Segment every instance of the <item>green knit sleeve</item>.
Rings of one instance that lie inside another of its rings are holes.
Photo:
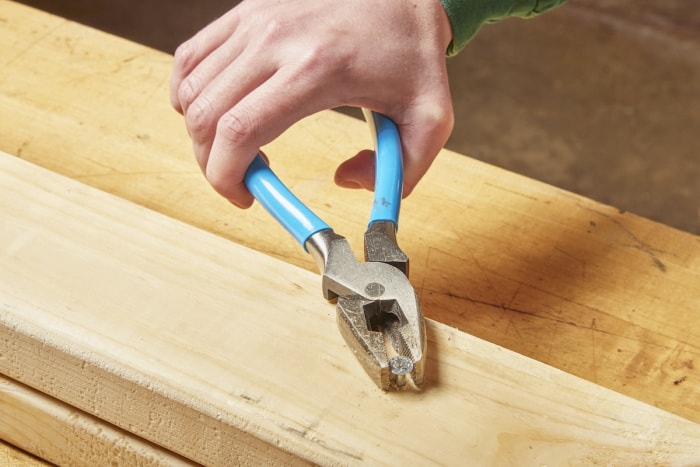
[[[447,55],[454,55],[461,51],[477,32],[483,24],[496,22],[512,16],[524,18],[534,16],[565,2],[565,0],[441,0],[447,14],[452,27],[453,39],[447,51]]]

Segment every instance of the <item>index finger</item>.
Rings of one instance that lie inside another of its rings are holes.
[[[252,202],[252,198],[243,181],[246,170],[260,148],[278,137],[295,122],[318,111],[332,107],[318,90],[313,79],[288,68],[282,68],[223,115],[219,121],[205,171],[206,177],[215,190],[238,206],[247,208]]]
[[[179,97],[180,86],[185,78],[208,56],[225,43],[238,26],[240,19],[236,8],[234,8],[201,30],[191,38],[179,46],[174,53],[174,61],[170,84],[170,104],[181,114],[183,110]]]

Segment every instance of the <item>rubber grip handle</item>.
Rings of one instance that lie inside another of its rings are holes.
[[[244,180],[248,189],[262,206],[295,238],[300,245],[306,249],[306,241],[314,234],[323,230],[331,230],[330,226],[308,208],[287,188],[270,168],[259,153],[247,169]]]
[[[364,110],[364,112],[375,141],[375,190],[372,209],[370,215],[369,225],[377,221],[391,221],[397,228],[403,189],[403,160],[401,144],[398,128],[389,118],[380,114]]]

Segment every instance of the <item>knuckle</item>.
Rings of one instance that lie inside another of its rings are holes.
[[[299,77],[314,76],[321,76],[325,74],[329,74],[336,72],[339,74],[347,71],[345,66],[334,66],[339,63],[348,63],[343,58],[327,48],[323,47],[309,47],[304,53],[300,60],[301,68],[299,71]]]
[[[200,135],[204,133],[208,133],[213,124],[212,108],[203,97],[195,100],[187,108],[185,116],[185,121],[187,127],[193,135]]]
[[[236,145],[255,138],[257,133],[257,128],[254,124],[252,118],[246,113],[239,110],[235,112],[231,111],[224,113],[217,123],[217,136],[222,138],[228,143],[232,145]]]
[[[441,134],[446,139],[452,131],[454,127],[454,113],[452,105],[448,100],[447,104],[432,106],[426,110],[423,117],[425,123],[428,127],[433,129],[435,133]]]
[[[286,18],[282,17],[273,17],[275,18],[268,19],[265,24],[265,37],[269,40],[274,41],[282,37],[286,36],[290,29],[290,21]]]
[[[189,70],[193,64],[195,60],[197,47],[194,39],[190,39],[177,47],[174,54],[174,59],[175,67],[181,69]]]
[[[263,52],[267,52],[275,49],[281,46],[298,43],[300,32],[293,19],[285,16],[281,16],[277,14],[271,15],[262,11],[256,11],[249,16],[247,24],[257,26],[255,36],[248,45]]]
[[[451,106],[447,110],[443,116],[441,123],[442,123],[442,127],[447,134],[451,134],[454,128],[455,122],[454,112]]]
[[[178,100],[183,108],[186,109],[193,103],[197,96],[195,89],[190,77],[181,82],[177,90],[177,96]]]

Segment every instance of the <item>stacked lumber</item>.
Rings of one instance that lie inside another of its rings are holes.
[[[198,173],[180,117],[169,108],[167,94],[172,57],[9,1],[0,1],[0,63],[0,149],[17,157],[2,155],[0,168],[0,438],[59,465],[116,462],[225,464],[279,460],[286,463],[537,464],[587,463],[689,465],[700,463],[697,424],[700,420],[700,318],[700,238],[447,151],[441,154],[423,183],[403,205],[400,242],[412,259],[412,277],[429,323],[428,383],[421,393],[386,394],[375,391],[335,329],[333,306],[323,301],[312,261],[259,206],[241,213],[216,196]],[[280,177],[359,250],[371,196],[334,187],[330,176],[340,157],[371,143],[365,124],[327,111],[304,120],[266,148]]]
[[[1,386],[7,402],[19,382],[45,395],[19,403],[5,402],[14,416],[4,418],[4,435],[30,449],[16,432],[42,435],[42,445],[59,446],[40,453],[51,460],[50,452],[70,453],[86,464],[115,458],[127,464],[133,456],[168,463],[180,458],[209,465],[309,462],[323,464],[392,464],[565,465],[579,462],[688,464],[700,460],[700,426],[434,321],[428,321],[429,353],[426,387],[421,392],[383,393],[368,379],[335,328],[333,305],[325,302],[319,291],[319,276],[4,154],[0,160],[0,190],[13,195],[0,197],[0,341],[2,345],[0,372],[13,381]]]

